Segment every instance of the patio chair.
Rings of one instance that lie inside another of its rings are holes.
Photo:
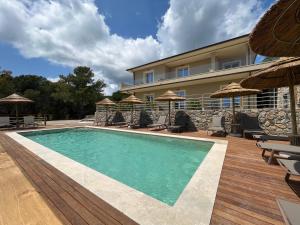
[[[26,127],[38,127],[38,124],[35,120],[34,116],[24,116],[23,118],[24,122],[23,126]]]
[[[278,162],[281,167],[286,171],[286,175],[285,178],[286,182],[288,182],[291,175],[298,176],[300,176],[300,156],[292,156],[288,159],[277,159]]]
[[[262,149],[262,157],[265,158],[265,152],[267,151],[271,152],[268,160],[268,164],[272,164],[270,163],[272,162],[274,157],[278,158],[282,158],[285,159],[295,155],[300,155],[300,147],[286,144],[269,143],[263,142],[258,142],[256,143],[257,147],[258,147]]]
[[[283,217],[286,225],[299,225],[300,223],[300,213],[299,215],[300,209],[300,204],[281,199],[277,199],[277,203]]]
[[[8,127],[12,126],[10,123],[10,118],[8,117],[0,117],[0,127]]]
[[[225,120],[224,116],[214,116],[213,115],[212,122],[209,126],[207,130],[207,135],[211,130],[212,134],[216,133],[220,133],[220,132],[225,134],[226,132],[224,124],[224,118]]]
[[[177,113],[176,111],[174,125],[167,126],[168,130],[169,131],[174,133],[178,133],[186,131],[189,131],[190,116],[184,111],[178,111]]]
[[[259,124],[258,117],[256,116],[250,116],[244,113],[243,112],[240,116],[240,128],[242,132],[243,137],[246,138],[253,138],[253,135],[264,135],[265,133]]]
[[[152,130],[160,130],[165,129],[167,125],[166,124],[166,116],[159,116],[159,120],[158,118],[157,123],[154,123],[146,126],[149,128],[152,128]]]
[[[269,140],[282,141],[289,141],[289,140],[288,136],[284,135],[253,135],[253,139],[254,139],[258,142],[265,142]]]

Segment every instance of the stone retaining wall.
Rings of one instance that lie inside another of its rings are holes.
[[[255,110],[243,111],[241,112],[253,116],[258,116],[259,123],[261,128],[268,134],[287,134],[291,130],[290,111],[285,109],[259,109]],[[184,110],[189,116],[194,126],[201,130],[206,130],[208,126],[211,122],[213,115],[223,115],[225,118],[225,126],[227,131],[230,132],[230,125],[232,121],[232,111],[228,110],[211,110],[207,111],[195,110]],[[153,121],[156,122],[160,115],[168,115],[168,111],[144,111],[143,116],[145,115]],[[105,112],[96,112],[95,115],[96,121],[105,121]],[[128,121],[131,115],[131,111],[122,111],[121,113],[124,119]],[[134,122],[139,122],[141,112],[137,110],[134,114]],[[177,111],[171,111],[171,120],[174,121],[175,115]],[[111,111],[107,113],[113,117],[114,117],[116,112]],[[300,111],[296,112],[299,119],[300,114]]]

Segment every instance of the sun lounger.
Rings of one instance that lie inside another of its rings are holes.
[[[300,147],[287,144],[268,143],[264,142],[257,142],[256,145],[260,148],[262,149],[262,157],[265,157],[265,153],[266,151],[270,151],[271,152],[268,160],[268,164],[271,164],[272,161],[275,156],[275,154],[277,154],[276,158],[286,158],[290,156],[291,155],[300,155]],[[283,154],[278,154],[280,153],[285,153]]]
[[[10,122],[10,118],[8,117],[0,117],[0,127],[10,127],[11,126]]]
[[[37,127],[38,125],[37,121],[36,123],[35,120],[34,116],[25,116],[23,117],[24,123],[24,127]]]
[[[253,137],[256,141],[257,139],[257,142],[262,141],[260,142],[265,142],[269,140],[284,141],[289,141],[289,140],[288,136],[282,135],[283,136],[279,135],[253,135]]]
[[[212,121],[212,122],[208,128],[207,131],[207,135],[209,131],[212,131],[212,133],[223,132],[221,133],[226,133],[225,127],[224,124],[224,117],[222,116],[213,116]]]
[[[258,117],[256,116],[250,116],[246,114],[242,113],[240,116],[240,126],[244,138],[253,138],[253,135],[264,135],[265,133],[259,124]]]
[[[147,125],[148,128],[152,128],[152,130],[161,130],[166,128],[166,116],[160,116],[158,120],[156,121],[158,122],[153,124]]]
[[[285,180],[288,182],[291,175],[298,176],[300,176],[300,156],[293,156],[295,157],[290,157],[290,159],[277,159],[277,160],[279,164],[286,172]],[[294,159],[291,159],[292,158]]]
[[[278,205],[285,222],[286,225],[299,225],[300,223],[300,204],[299,204],[281,199],[277,199],[277,203]]]

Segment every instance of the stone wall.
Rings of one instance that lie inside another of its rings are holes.
[[[286,134],[291,131],[290,111],[285,109],[258,109],[256,110],[242,111],[242,113],[245,113],[251,116],[258,116],[259,124],[262,129],[268,134]],[[185,110],[186,114],[190,115],[190,119],[196,128],[200,130],[206,130],[212,120],[212,116],[214,115],[225,116],[225,125],[227,132],[230,132],[230,125],[232,121],[232,111],[228,110],[210,110],[206,111],[196,110]],[[152,121],[156,122],[160,115],[168,115],[168,111],[147,111],[146,114]],[[96,121],[105,121],[105,112],[96,112],[95,115]],[[122,111],[121,114],[125,121],[129,121],[131,117],[131,111]],[[141,111],[135,111],[133,115],[134,115],[134,122],[139,122]],[[171,113],[171,120],[174,121],[175,115],[177,111],[173,110]],[[107,114],[111,116],[111,118],[115,117],[116,112],[111,111]],[[300,111],[296,112],[299,119],[300,114]],[[145,111],[143,115],[145,116]]]

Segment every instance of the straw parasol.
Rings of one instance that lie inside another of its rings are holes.
[[[108,116],[108,108],[111,106],[115,105],[115,103],[109,99],[107,98],[104,99],[98,102],[96,102],[96,105],[101,105],[105,106],[106,110],[106,122],[107,124]]]
[[[0,105],[1,103],[6,104],[15,104],[16,116],[16,125],[18,128],[19,124],[19,121],[18,116],[19,118],[18,105],[20,104],[33,103],[33,101],[29,99],[14,93],[6,97],[0,99]]]
[[[251,48],[254,52],[262,55],[275,57],[288,56],[300,56],[300,0],[280,0],[270,8],[264,15],[257,24],[250,35],[249,43]]]
[[[245,96],[253,94],[256,94],[260,92],[260,90],[254,89],[248,89],[241,87],[241,85],[237,83],[232,82],[232,83],[228,85],[222,89],[217,91],[210,96],[212,98],[221,98],[228,97],[232,98],[232,108],[233,122],[231,123],[235,124],[236,123],[235,110],[235,97],[240,96]]]
[[[295,108],[295,99],[294,86],[300,84],[300,57],[292,57],[288,58],[281,59],[274,63],[272,65],[265,69],[241,81],[241,84],[243,87],[252,88],[264,89],[269,88],[289,87],[290,98],[290,102],[292,125],[292,131],[294,136],[297,135],[296,113]]]
[[[135,104],[143,104],[143,101],[140,99],[136,97],[133,94],[128,97],[120,101],[120,103],[126,103],[131,105],[131,123],[133,123],[133,109]]]
[[[164,93],[164,94],[160,96],[155,99],[157,101],[168,101],[169,105],[168,103],[169,117],[169,127],[171,124],[171,101],[183,101],[186,99],[183,97],[181,97],[175,94],[173,91],[169,90]]]

